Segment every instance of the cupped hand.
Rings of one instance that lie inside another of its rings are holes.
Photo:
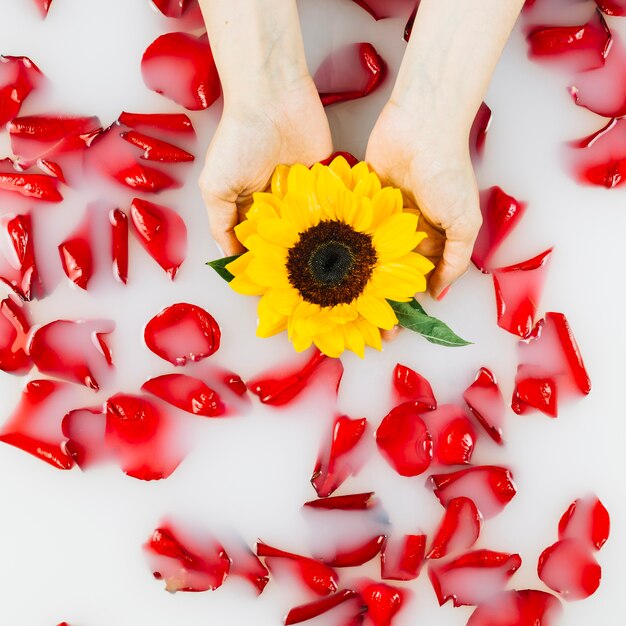
[[[467,271],[475,240],[482,221],[476,182],[469,154],[467,132],[460,126],[456,128],[436,119],[422,119],[415,113],[391,101],[384,108],[371,133],[365,159],[384,182],[402,189],[410,204],[414,203],[421,212],[419,227],[430,235],[418,246],[418,251],[432,260],[436,265],[429,279],[429,291],[434,298],[441,298],[453,282]]]
[[[250,93],[241,101],[227,105],[209,148],[199,184],[208,212],[213,237],[226,255],[242,252],[243,248],[234,234],[234,228],[245,215],[252,202],[252,193],[265,190],[277,165],[300,163],[310,165],[329,156],[332,151],[332,141],[328,121],[313,81],[308,77],[287,89],[277,90],[277,93],[258,94]]]

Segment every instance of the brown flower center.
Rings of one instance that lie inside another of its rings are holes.
[[[289,251],[287,262],[288,277],[292,286],[298,290],[305,301],[327,307],[350,302],[362,294],[376,264],[377,255],[370,236],[356,231],[350,225],[337,221],[323,221],[302,233],[299,240]]]

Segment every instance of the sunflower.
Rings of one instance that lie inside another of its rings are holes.
[[[274,171],[269,191],[254,194],[253,203],[244,220],[235,229],[236,235],[247,251],[225,267],[234,277],[230,284],[237,293],[261,296],[258,306],[258,337],[269,337],[286,330],[296,350],[303,351],[313,344],[324,354],[337,358],[346,348],[363,357],[366,345],[382,350],[380,329],[391,329],[398,321],[389,300],[408,303],[415,293],[425,291],[427,284],[425,276],[434,267],[430,261],[413,250],[427,235],[417,230],[419,212],[404,209],[402,193],[399,189],[382,186],[379,177],[362,161],[353,167],[341,156],[334,159],[328,166],[317,164],[310,169],[302,165],[280,166]]]

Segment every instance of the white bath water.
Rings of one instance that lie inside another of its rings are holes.
[[[516,339],[497,327],[492,280],[472,268],[441,303],[424,300],[425,307],[475,344],[447,350],[405,333],[381,354],[370,352],[364,362],[348,354],[337,408],[310,393],[284,410],[267,409],[254,402],[242,418],[193,421],[193,449],[169,480],[147,483],[128,478],[112,464],[84,473],[59,471],[13,447],[0,446],[0,588],[0,622],[17,626],[50,626],[66,619],[72,626],[192,626],[204,624],[275,626],[306,594],[283,579],[271,583],[258,599],[246,581],[230,579],[216,592],[170,595],[152,577],[141,547],[163,518],[175,518],[209,530],[229,528],[252,545],[257,538],[287,550],[306,551],[312,531],[303,518],[300,505],[316,496],[309,482],[322,437],[326,436],[336,412],[367,417],[375,428],[390,406],[391,373],[398,361],[428,377],[440,402],[459,402],[481,365],[492,369],[509,401],[516,367]],[[555,245],[540,311],[564,311],[580,345],[595,389],[587,399],[562,406],[557,421],[535,413],[520,417],[508,412],[503,449],[480,432],[473,462],[510,466],[519,492],[503,513],[486,523],[477,547],[520,553],[525,561],[510,586],[544,589],[536,575],[536,558],[556,540],[558,520],[573,499],[595,491],[611,513],[614,534],[597,557],[603,568],[603,583],[591,599],[566,605],[562,624],[620,626],[622,565],[626,556],[623,443],[626,439],[623,385],[625,352],[623,272],[626,268],[626,191],[578,187],[562,167],[562,141],[590,133],[604,124],[600,118],[572,104],[559,74],[527,61],[525,43],[518,29],[506,48],[487,100],[494,113],[479,178],[481,188],[496,184],[529,205],[527,214],[495,259],[501,265],[519,262]],[[98,394],[88,394],[93,406],[114,392],[136,393],[144,380],[173,370],[143,345],[142,328],[153,315],[174,302],[190,302],[208,309],[222,326],[222,347],[209,361],[247,377],[295,358],[284,336],[264,341],[254,337],[255,313],[252,300],[233,293],[203,263],[218,256],[195,182],[220,113],[219,102],[206,112],[191,113],[198,137],[197,159],[183,189],[160,193],[156,202],[177,207],[188,225],[190,250],[174,283],[131,236],[129,282],[126,288],[105,271],[94,277],[88,293],[72,288],[62,273],[56,246],[80,225],[85,207],[105,193],[107,206],[129,209],[132,191],[65,187],[62,205],[34,206],[39,240],[44,240],[48,255],[40,270],[56,288],[51,296],[28,307],[36,325],[59,319],[112,319],[117,325],[110,339],[117,375]],[[51,81],[48,90],[33,93],[22,111],[31,114],[53,112],[99,116],[106,126],[123,111],[178,112],[180,108],[144,87],[139,69],[142,52],[161,33],[177,29],[177,24],[155,12],[146,0],[54,0],[47,21],[40,20],[34,1],[0,0],[0,53],[30,56]],[[403,19],[377,22],[348,0],[301,0],[300,6],[310,67],[313,72],[331,48],[355,41],[370,41],[394,69],[403,55]],[[397,534],[434,531],[444,509],[424,486],[427,477],[401,478],[375,453],[359,474],[345,482],[339,493],[375,490]],[[337,147],[363,157],[368,133],[391,88],[391,83],[365,99],[328,109]],[[463,626],[472,609],[439,608],[425,572],[406,586],[415,592],[394,625]],[[0,418],[7,419],[25,380],[0,374]],[[7,133],[0,136],[1,155],[9,152]],[[359,571],[377,577],[374,561]],[[626,24],[614,19],[610,26],[626,32]]]

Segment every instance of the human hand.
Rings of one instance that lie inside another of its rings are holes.
[[[402,189],[408,201],[421,211],[419,227],[430,235],[418,246],[418,251],[435,262],[435,268],[429,280],[429,291],[434,298],[442,298],[451,284],[467,270],[475,240],[482,221],[476,182],[469,154],[467,135],[462,126],[453,126],[444,120],[424,119],[400,103],[390,101],[383,110],[371,133],[365,159],[384,182]]]
[[[244,216],[252,202],[252,194],[266,189],[276,165],[300,163],[310,165],[330,155],[332,151],[332,141],[327,118],[312,79],[307,75],[288,88],[282,87],[253,96],[249,93],[226,108],[209,148],[199,183],[207,209],[214,239],[228,256],[244,251],[234,233],[234,228]]]

